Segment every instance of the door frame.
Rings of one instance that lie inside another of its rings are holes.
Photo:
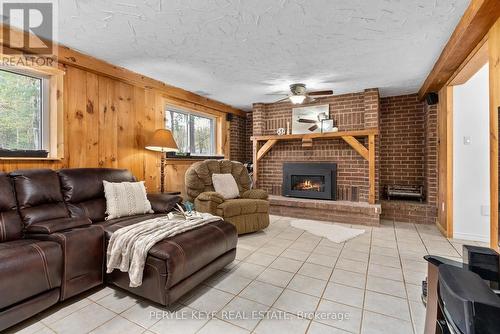
[[[492,249],[499,250],[499,240],[498,230],[499,224],[498,220],[499,216],[499,165],[499,142],[498,137],[499,126],[498,122],[499,118],[498,114],[500,110],[500,19],[498,19],[488,33],[488,45],[490,80],[489,84],[490,86],[490,246]]]
[[[490,41],[488,33],[474,49],[454,73],[443,87],[439,91],[438,125],[439,149],[438,157],[439,175],[438,181],[439,185],[438,200],[438,215],[437,226],[441,233],[448,238],[453,238],[454,223],[453,220],[453,157],[453,115],[454,111],[453,100],[453,90],[454,86],[461,85],[465,83],[485,65],[490,60]],[[494,226],[498,229],[498,219],[493,218],[498,216],[498,204],[495,208],[492,204],[494,200],[498,201],[498,181],[495,186],[493,185],[495,178],[492,177],[494,173],[498,174],[494,168],[498,168],[498,140],[491,135],[495,130],[495,126],[498,133],[498,115],[494,124],[492,120],[492,114],[490,109],[490,174],[490,217],[490,246],[498,245],[498,233],[494,233]],[[492,89],[491,85],[492,75],[490,72],[490,107],[491,105],[491,95]],[[496,186],[496,200],[493,191]],[[496,147],[496,155],[491,149]],[[496,140],[496,145],[492,140]]]

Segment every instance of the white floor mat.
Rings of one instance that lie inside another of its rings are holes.
[[[316,222],[312,221],[307,221],[298,220],[290,222],[293,227],[305,230],[315,235],[327,238],[332,241],[336,243],[341,243],[356,237],[364,233],[366,231],[362,229],[355,229],[332,224]]]

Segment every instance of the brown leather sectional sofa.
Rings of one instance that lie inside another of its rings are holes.
[[[120,228],[168,213],[182,199],[177,196],[157,194],[148,196],[155,213],[105,220],[105,210],[106,206],[102,181],[117,182],[136,181],[128,170],[110,169],[65,169],[57,171],[47,169],[18,170],[9,174],[0,174],[0,331],[32,316],[58,302],[79,294],[89,289],[107,282],[165,306],[170,305],[202,281],[234,260],[236,252],[237,235],[235,227],[229,223],[218,221],[164,240],[150,250],[146,263],[142,286],[130,289],[128,274],[116,271],[106,276],[105,269],[106,244],[113,232]]]

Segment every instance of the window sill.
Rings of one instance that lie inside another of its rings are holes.
[[[185,157],[167,157],[166,160],[169,161],[201,161],[214,159],[217,160],[224,159],[224,156],[187,156]]]
[[[63,159],[61,158],[41,157],[0,157],[0,161],[2,160],[6,160],[13,161],[11,160],[18,161],[60,161]]]

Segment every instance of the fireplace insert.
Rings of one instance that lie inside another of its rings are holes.
[[[283,196],[306,198],[336,200],[336,186],[337,164],[333,163],[284,163],[283,168]]]

